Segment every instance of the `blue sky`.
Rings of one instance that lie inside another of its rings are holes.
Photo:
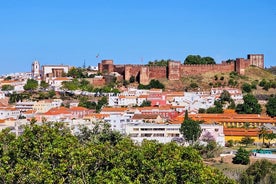
[[[276,1],[272,0],[210,0],[206,1],[200,0],[147,0],[69,0],[25,0],[0,0],[0,74],[15,72],[26,72],[31,70],[31,64],[35,58],[42,64],[65,64],[77,66],[82,66],[85,60],[86,64],[95,66],[102,59],[113,59],[116,64],[132,63],[137,64],[146,64],[149,60],[162,59],[171,59],[183,61],[190,54],[198,54],[202,56],[211,56],[219,63],[230,58],[246,57],[250,53],[265,53],[265,66],[276,66]],[[96,58],[97,53],[100,57]]]

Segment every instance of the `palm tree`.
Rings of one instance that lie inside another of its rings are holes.
[[[265,138],[268,132],[267,133],[267,128],[266,127],[262,125],[259,129],[259,133],[258,136],[260,140],[262,137],[262,146],[263,148]]]

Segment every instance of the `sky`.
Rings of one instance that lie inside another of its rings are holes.
[[[0,75],[15,72],[30,72],[32,63],[36,58],[41,65],[52,64],[61,64],[73,66],[83,66],[83,64],[95,66],[103,59],[113,59],[115,64],[144,64],[157,59],[171,59],[183,62],[188,55],[212,56],[218,64],[223,60],[239,58],[246,58],[248,54],[265,54],[265,67],[276,66],[276,0],[270,0],[158,0],[38,0],[0,0]]]

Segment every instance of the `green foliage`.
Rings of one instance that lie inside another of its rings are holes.
[[[21,93],[17,93],[15,92],[9,95],[9,104],[12,104],[17,102],[22,101],[25,99],[29,99],[30,95],[29,94]]]
[[[254,143],[254,139],[248,136],[244,137],[243,137],[240,142],[240,143],[245,145],[247,147],[249,145]]]
[[[226,90],[223,90],[223,91],[220,96],[220,99],[222,103],[227,102],[231,102],[231,97],[230,93]]]
[[[79,78],[86,78],[88,77],[87,74],[83,73],[85,72],[85,69],[80,67],[77,68],[73,67],[68,71],[67,75],[68,77]]]
[[[193,82],[193,83],[190,84],[190,88],[194,89],[197,88],[198,88],[198,84]]]
[[[202,108],[199,108],[198,113],[203,114],[201,113],[206,113],[206,109]]]
[[[272,97],[270,97],[266,105],[266,112],[269,116],[274,117],[276,116],[276,96]]]
[[[46,123],[39,126],[34,123],[25,127],[25,131],[17,138],[7,130],[0,132],[0,175],[1,183],[225,183],[236,183],[225,176],[217,170],[205,165],[197,151],[190,147],[185,147],[179,146],[175,143],[161,144],[154,141],[144,141],[141,145],[137,145],[128,138],[123,137],[117,133],[110,130],[107,124],[98,122],[94,125],[94,129],[80,128],[81,131],[79,135],[73,136],[68,128],[61,123]]]
[[[162,59],[163,60],[158,60],[150,61],[148,62],[148,66],[168,66],[168,62],[173,61],[170,59],[166,60]]]
[[[38,81],[37,81],[33,79],[28,79],[26,84],[23,86],[24,90],[32,90],[30,91],[35,90],[36,90],[38,86]]]
[[[1,90],[4,91],[9,91],[14,90],[14,86],[8,85],[2,85]]]
[[[238,82],[237,81],[232,79],[231,77],[228,82],[228,85],[233,87],[237,86]]]
[[[41,80],[40,86],[41,88],[46,89],[49,87],[49,84],[47,83],[43,80],[42,82]]]
[[[259,104],[257,99],[251,94],[246,94],[248,95],[243,96],[243,99],[244,103],[242,104],[238,104],[236,108],[236,112],[240,114],[260,114],[262,109],[261,110],[261,105]]]
[[[204,158],[213,158],[219,155],[220,150],[221,150],[220,148],[215,141],[208,141],[207,145],[206,146],[202,144],[196,144],[192,147],[199,151],[199,154]]]
[[[13,78],[10,76],[6,76],[8,77],[4,78],[4,80],[11,80]]]
[[[144,100],[140,106],[141,107],[150,107],[151,105],[151,101],[145,100]]]
[[[276,81],[275,80],[273,81],[274,80],[267,81],[266,79],[262,79],[262,81],[260,81],[259,86],[263,87],[263,89],[267,91],[271,88],[274,88],[275,90],[276,86]]]
[[[234,140],[230,139],[232,140],[228,140],[227,143],[227,145],[225,146],[229,147],[233,147],[234,145]]]
[[[164,83],[163,85],[160,81],[159,83],[159,80],[152,79],[148,85],[139,84],[138,87],[138,89],[149,89],[153,88],[160,89],[164,89],[165,88]]]
[[[223,106],[221,101],[217,100],[214,102],[215,107],[209,107],[206,111],[206,113],[213,114],[223,113]]]
[[[185,117],[183,123],[182,123],[180,128],[180,132],[183,136],[185,140],[192,143],[192,144],[198,140],[201,134],[202,130],[200,126],[200,124],[203,122],[199,121],[195,121],[187,117],[186,116],[188,115],[185,115]],[[187,114],[187,111],[186,112]]]
[[[252,90],[251,85],[247,83],[244,83],[242,86],[242,91],[245,93],[250,93]]]
[[[88,100],[88,97],[82,96],[79,98],[79,105],[77,106],[84,107],[90,109],[94,109],[97,111],[95,112],[100,112],[100,111],[103,106],[108,104],[107,96],[106,98],[105,96],[100,99],[97,103],[94,101],[92,101]]]
[[[134,83],[135,81],[135,76],[131,76],[129,80],[129,83]]]
[[[184,61],[184,64],[216,64],[215,60],[211,57],[202,57],[199,55],[188,55]]]
[[[254,164],[250,165],[242,175],[240,179],[240,183],[267,183],[271,184],[276,183],[276,165],[272,163],[265,159],[262,160],[258,161],[257,160]]]
[[[235,156],[234,158],[233,156],[232,163],[235,164],[239,164],[246,165],[250,163],[249,154],[249,152],[242,148],[239,148],[237,151],[236,155]]]

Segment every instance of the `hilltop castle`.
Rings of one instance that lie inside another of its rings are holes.
[[[258,66],[256,67],[264,68],[264,54],[249,54],[246,59],[242,58],[238,58],[233,62],[228,63],[223,61],[221,64],[211,64],[189,65],[183,64],[179,61],[169,61],[168,66],[159,66],[137,65],[133,65],[129,64],[123,65],[114,65],[112,60],[103,60],[98,64],[98,68],[99,72],[108,74],[112,72],[116,72],[124,76],[124,80],[129,80],[132,75],[137,79],[138,79],[141,84],[148,84],[150,80],[154,79],[165,78],[169,80],[178,80],[184,76],[190,76],[203,73],[210,72],[228,72],[235,71],[240,74],[244,76],[245,69],[251,65]]]

